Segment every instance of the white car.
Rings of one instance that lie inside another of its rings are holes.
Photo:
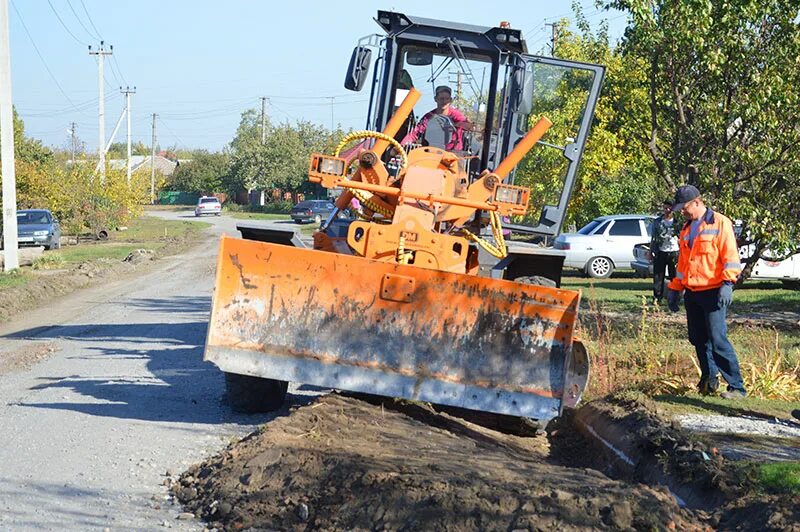
[[[564,266],[579,269],[592,278],[607,278],[616,270],[622,268],[632,268],[631,263],[634,258],[633,249],[635,245],[651,241],[652,222],[656,217],[648,215],[612,215],[596,218],[576,233],[565,233],[556,237],[553,248],[566,252]]]
[[[213,214],[219,216],[221,213],[221,204],[217,198],[212,196],[210,197],[204,196],[199,199],[196,207],[195,208],[195,216],[200,216],[206,214]]]

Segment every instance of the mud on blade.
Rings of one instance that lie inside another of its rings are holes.
[[[558,415],[563,406],[574,406],[585,387],[589,369],[585,351],[573,339],[580,293],[569,291],[378,262],[352,256],[239,239],[222,237],[205,359],[214,362],[223,371],[434,403],[545,420]]]

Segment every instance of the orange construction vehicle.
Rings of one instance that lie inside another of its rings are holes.
[[[373,45],[380,51],[373,78],[368,129],[346,135],[334,153],[312,155],[308,180],[340,195],[336,200],[337,212],[358,201],[357,220],[341,220],[335,211],[314,235],[310,248],[296,234],[271,227],[240,224],[243,239],[222,237],[205,357],[226,372],[228,400],[240,410],[269,410],[281,406],[290,382],[418,400],[470,409],[548,420],[578,402],[588,380],[588,356],[574,336],[580,292],[559,289],[564,254],[538,244],[506,240],[508,230],[541,239],[558,234],[588,132],[603,75],[603,67],[528,55],[520,32],[505,25],[489,28],[416,18],[379,10],[377,21],[387,33],[383,39],[368,38],[354,50],[344,86],[359,91],[367,79]],[[454,103],[466,108],[466,120],[447,123],[447,110],[423,114],[419,98],[455,74],[459,82]],[[561,191],[546,191],[556,204],[532,195],[530,183],[516,183],[518,163],[532,150],[542,150],[543,183],[561,182]],[[404,146],[400,140],[424,121],[427,128],[414,145]],[[531,202],[543,207],[537,223],[527,224]]]

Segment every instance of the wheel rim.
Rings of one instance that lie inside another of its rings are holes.
[[[590,269],[595,276],[602,277],[608,275],[610,270],[611,266],[608,260],[603,258],[597,258],[599,259],[594,259],[590,265]]]
[[[317,224],[321,223],[321,217],[320,215],[316,215],[314,219]]]

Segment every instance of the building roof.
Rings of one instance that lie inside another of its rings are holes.
[[[165,176],[169,176],[173,174],[179,163],[156,154],[154,163],[156,170]],[[151,156],[133,155],[131,159],[132,172],[150,170],[151,162]],[[108,162],[110,168],[117,169],[126,169],[126,159],[113,159]]]

